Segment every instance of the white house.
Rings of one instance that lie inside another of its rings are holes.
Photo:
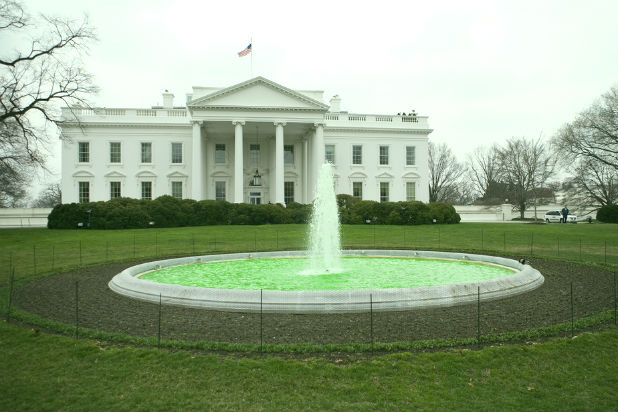
[[[322,91],[291,90],[261,76],[226,88],[194,87],[184,106],[173,106],[174,95],[166,91],[163,95],[163,106],[147,109],[111,108],[67,108],[63,109],[62,144],[62,195],[64,203],[108,200],[117,196],[152,199],[164,194],[181,198],[226,200],[232,202],[263,203],[311,202],[318,168],[325,161],[331,162],[334,168],[336,193],[352,195],[362,199],[379,201],[428,200],[428,136],[431,131],[426,116],[354,114],[340,110],[340,99],[337,95],[330,100],[330,107],[324,103]]]

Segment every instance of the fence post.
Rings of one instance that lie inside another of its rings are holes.
[[[438,249],[441,249],[441,233],[439,225],[438,228]]]
[[[503,232],[503,249],[506,254],[506,232]]]
[[[614,322],[617,326],[618,324],[617,312],[618,306],[618,301],[617,303],[618,298],[617,293],[618,293],[617,288],[616,276],[616,272],[614,272],[614,277],[613,275],[614,281],[614,286],[613,284],[614,294]]]
[[[605,240],[604,243],[604,264],[607,264],[607,240]]]
[[[162,305],[162,296],[160,292],[160,299],[158,311],[158,326],[157,345],[158,349],[160,349],[161,335],[161,325]]]
[[[133,258],[135,261],[136,251],[136,237],[134,232],[133,234]]]
[[[407,227],[403,226],[403,246],[405,250],[406,247],[406,228]]]
[[[534,234],[532,231],[531,235],[530,250],[530,254],[532,257],[533,253],[533,248],[534,238]]]
[[[81,268],[83,266],[82,259],[82,242],[80,238],[79,245],[79,263],[80,261],[79,267]]]
[[[193,234],[192,237],[192,254],[195,255],[195,238]]]
[[[157,257],[159,256],[158,251],[158,231],[155,231],[155,257]]]
[[[480,344],[480,335],[481,337],[480,330],[480,286],[477,286],[477,344]]]
[[[10,267],[9,290],[7,309],[6,319],[7,323],[9,322],[12,302],[12,295],[13,291],[14,279],[15,268],[11,266]]]
[[[571,337],[575,336],[574,335],[574,311],[573,292],[573,282],[571,282],[570,285],[570,293],[571,313]]]
[[[257,230],[254,230],[254,251],[257,252]]]
[[[37,245],[33,244],[33,267],[34,275],[38,274],[37,273],[36,258],[36,246]]]
[[[618,307],[618,301],[617,303],[618,298],[616,288],[616,272],[614,272],[614,324],[617,325],[618,325],[618,317],[617,319],[616,314]]]
[[[484,249],[484,233],[482,228],[481,230],[481,251],[485,250]]]
[[[260,353],[264,352],[263,351],[263,289],[260,289]]]
[[[276,232],[276,250],[277,250],[279,249],[278,244],[278,229]]]
[[[374,349],[374,339],[373,320],[373,309],[372,298],[372,294],[370,294],[370,327],[371,347],[372,352]]]
[[[106,241],[106,257],[105,259],[107,263],[109,259],[109,241]]]
[[[76,280],[75,283],[75,334],[75,338],[79,340],[79,307],[78,303],[79,301],[78,284],[78,280]]]
[[[558,235],[557,241],[558,257],[560,257],[560,239]]]
[[[51,272],[54,272],[55,266],[55,245],[52,245],[52,249],[51,264]]]
[[[579,241],[579,251],[580,261],[582,261],[582,240],[580,236]]]

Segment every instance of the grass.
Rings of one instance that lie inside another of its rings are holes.
[[[618,408],[616,389],[618,385],[618,331],[614,328],[593,334],[583,334],[573,339],[557,339],[541,344],[501,346],[477,351],[460,351],[419,354],[402,353],[369,358],[343,356],[330,359],[239,358],[200,354],[184,351],[172,352],[130,347],[107,347],[94,340],[75,340],[65,337],[39,333],[2,322],[0,326],[0,351],[3,355],[0,364],[0,410],[113,410],[117,411],[196,410],[422,410],[449,410],[560,411],[614,410]]]
[[[4,279],[8,279],[10,265],[15,266],[15,279],[65,271],[73,268],[109,262],[130,261],[168,256],[230,252],[304,249],[306,244],[306,225],[268,225],[264,226],[217,226],[110,231],[87,230],[9,229],[0,230],[0,267],[5,269]],[[558,224],[540,225],[518,224],[467,223],[455,225],[413,226],[345,225],[342,229],[342,243],[345,248],[395,248],[460,250],[513,255],[548,257],[614,266],[618,266],[618,224]]]
[[[575,338],[556,338],[544,343],[496,346],[477,351],[457,350],[433,353],[402,353],[379,356],[331,353],[323,358],[248,357],[212,354],[185,350],[169,351],[135,347],[108,346],[94,339],[75,340],[67,337],[45,334],[2,321],[0,325],[0,410],[293,410],[448,410],[563,411],[618,410],[618,330],[614,327],[593,333],[583,333]],[[298,225],[251,227],[229,226],[123,231],[55,231],[43,229],[0,229],[0,269],[6,271],[1,295],[5,297],[9,263],[15,266],[17,279],[37,277],[79,266],[93,265],[99,263],[198,253],[304,248],[305,226]],[[409,227],[391,226],[344,226],[342,235],[344,246],[350,248],[403,248],[458,250],[542,256],[607,265],[613,268],[618,266],[618,225],[580,224],[574,225],[472,224]]]

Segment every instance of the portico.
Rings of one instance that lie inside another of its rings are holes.
[[[196,200],[207,199],[226,200],[237,203],[285,203],[290,200],[306,203],[312,201],[313,186],[316,182],[306,177],[314,175],[324,158],[324,129],[323,118],[329,106],[262,78],[257,78],[241,84],[196,98],[192,95],[192,99],[187,105],[193,126],[192,153],[192,174],[191,197]],[[253,180],[256,173],[262,177],[258,187]]]

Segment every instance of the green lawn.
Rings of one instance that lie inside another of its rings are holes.
[[[460,351],[420,354],[401,353],[369,358],[359,357],[292,359],[268,357],[254,359],[200,354],[183,351],[171,352],[129,347],[105,347],[96,342],[39,333],[2,322],[0,326],[0,411],[84,410],[105,411],[234,410],[238,411],[277,410],[329,410],[338,411],[361,410],[556,411],[608,411],[618,409],[618,333],[615,328],[593,334],[583,334],[573,339],[559,339],[540,344],[494,347],[476,351]]]
[[[583,333],[575,338],[556,338],[548,342],[490,347],[478,351],[462,350],[432,353],[366,354],[328,354],[323,358],[289,359],[270,356],[246,358],[241,355],[223,355],[106,345],[94,340],[79,340],[36,332],[27,327],[7,323],[3,320],[0,324],[0,411],[36,410],[428,410],[599,411],[618,410],[618,331],[615,326],[592,334]],[[82,265],[196,253],[304,248],[305,225],[282,225],[253,227],[229,226],[123,231],[54,231],[43,229],[0,229],[0,255],[1,295],[6,297],[9,262],[15,266],[17,278],[30,278]],[[465,224],[445,226],[344,226],[342,236],[346,248],[403,248],[462,250],[551,257],[618,266],[618,225],[580,224],[575,225]]]
[[[306,225],[268,225],[264,226],[217,226],[109,231],[90,230],[6,229],[0,231],[0,280],[3,268],[7,279],[10,262],[15,266],[16,278],[57,272],[76,267],[114,261],[126,261],[167,256],[229,252],[304,249],[306,245]],[[346,225],[342,226],[342,243],[344,248],[395,248],[459,250],[527,256],[531,255],[618,266],[618,224],[551,224],[547,225],[515,224],[469,223],[455,225],[412,226]]]

